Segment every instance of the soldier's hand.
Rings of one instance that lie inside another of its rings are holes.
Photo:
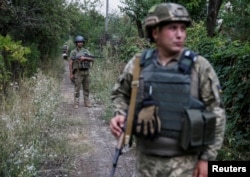
[[[208,175],[208,161],[203,160],[199,160],[197,163],[193,173],[193,177],[207,177]]]
[[[80,61],[85,61],[86,60],[90,61],[91,60],[92,62],[92,58],[87,57],[83,56],[80,56],[80,59],[79,57]]]
[[[141,135],[143,136],[152,138],[160,132],[161,124],[160,120],[158,116],[158,107],[155,105],[152,105],[142,108],[140,112],[139,113],[137,122],[136,127],[136,134],[140,136]]]
[[[124,115],[117,115],[111,119],[110,124],[111,133],[116,137],[118,138],[122,133],[123,132],[122,128],[124,127],[125,123],[125,119],[126,119]]]

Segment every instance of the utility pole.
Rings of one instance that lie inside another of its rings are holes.
[[[109,0],[106,0],[106,12],[105,25],[105,41],[107,42],[108,28],[108,24],[109,10]]]

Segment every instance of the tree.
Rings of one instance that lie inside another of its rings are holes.
[[[30,0],[14,0],[10,1],[6,0],[3,0],[3,4],[0,15],[0,33],[4,36],[9,35],[15,40],[22,40],[24,45],[29,45],[30,43],[34,43],[38,44],[38,48],[43,55],[41,56],[46,56],[52,53],[54,48],[60,41],[61,36],[64,32],[64,28],[69,22],[66,17],[67,13],[65,11],[65,0],[58,0],[48,1],[36,0],[38,1]]]
[[[142,22],[143,20],[146,16],[150,7],[154,5],[155,4],[162,2],[161,0],[122,0],[124,1],[120,1],[125,5],[119,7],[121,11],[122,12],[123,12],[131,18],[132,22],[133,22],[136,24],[138,32],[139,37],[144,38],[144,35]]]
[[[250,14],[250,1],[248,0],[240,0],[242,1],[234,0],[230,0],[225,4],[225,8],[223,10],[220,14],[222,19],[223,19],[222,29],[222,33],[227,35],[227,37],[233,40],[239,40],[244,42],[250,40],[250,29],[249,31],[250,26],[250,22],[249,18]]]
[[[209,0],[208,7],[207,24],[207,34],[209,37],[213,37],[214,35],[216,25],[217,21],[218,13],[222,3],[222,0]]]

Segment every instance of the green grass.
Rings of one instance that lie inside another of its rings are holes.
[[[91,86],[90,84],[91,91],[94,96],[95,101],[97,104],[101,104],[103,107],[103,113],[102,117],[103,119],[108,121],[113,115],[113,107],[110,99],[112,87],[114,86],[115,82],[119,75],[120,69],[121,61],[119,61],[115,54],[110,52],[107,48],[105,48],[103,54],[104,52],[104,59],[97,59],[94,64],[91,73]]]
[[[15,83],[10,85],[9,91],[3,100],[5,100],[1,103],[0,112],[0,176],[7,177],[32,177],[37,176],[42,164],[47,161],[60,158],[66,156],[69,150],[65,142],[67,142],[65,135],[61,133],[60,128],[62,129],[61,120],[64,119],[58,109],[58,105],[60,104],[59,80],[52,76],[52,72],[45,74],[41,71],[38,71],[33,77],[21,80],[19,84]]]

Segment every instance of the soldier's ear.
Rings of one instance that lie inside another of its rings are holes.
[[[158,28],[153,28],[152,31],[152,36],[155,42],[156,40],[157,42],[158,36],[159,31]]]

